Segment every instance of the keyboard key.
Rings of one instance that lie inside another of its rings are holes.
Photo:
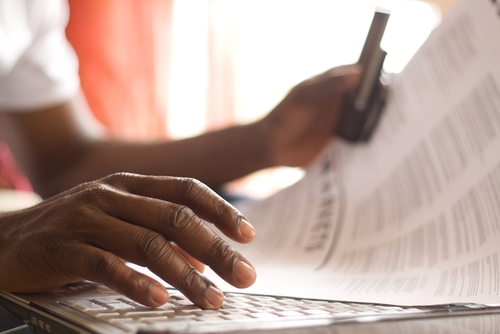
[[[304,316],[304,314],[300,312],[296,311],[277,311],[276,314],[283,317],[291,317],[300,316]]]
[[[288,305],[281,305],[283,306],[274,307],[275,310],[280,311],[301,311],[301,309],[296,306],[291,305],[287,306]]]
[[[248,310],[253,313],[261,313],[265,312],[266,313],[273,312],[277,311],[273,308],[267,307],[257,307],[253,309]]]
[[[275,314],[269,313],[265,312],[267,313],[250,313],[249,316],[253,318],[262,319],[266,319],[279,318],[279,316]]]
[[[201,316],[197,318],[196,319],[196,320],[201,321],[222,321],[225,319],[221,316],[211,315],[203,315],[205,316]]]
[[[137,320],[129,318],[122,318],[118,319],[113,319],[108,322],[116,326],[125,330],[131,331],[135,331],[141,327],[145,327],[147,325],[146,324]]]
[[[190,315],[175,315],[174,317],[170,318],[169,317],[169,321],[187,321],[189,320],[196,321],[195,319],[197,318],[196,315],[192,314]]]
[[[224,315],[223,318],[229,320],[237,320],[248,319],[252,319],[252,318],[246,315],[242,314],[227,314],[229,315]]]
[[[302,312],[306,314],[307,315],[321,315],[330,316],[331,314],[331,313],[324,310],[313,309],[311,310],[303,310]]]
[[[73,301],[69,301],[61,302],[64,304],[71,307],[84,312],[91,311],[105,311],[109,310],[105,307],[87,300],[71,300]]]
[[[112,313],[101,313],[95,314],[95,317],[104,320],[110,320],[115,318],[119,318],[123,316],[119,313],[114,312]]]
[[[301,306],[308,305],[303,302],[299,300],[291,299],[286,299],[282,300],[277,300],[276,302],[281,305],[294,305]]]
[[[249,313],[252,309],[220,309],[220,311],[223,315],[238,314],[245,314],[245,315]]]
[[[179,307],[171,303],[168,302],[163,305],[156,307],[156,309],[172,309],[177,307]]]
[[[357,305],[350,308],[356,311],[369,311],[376,312],[380,310],[376,308],[375,307],[362,305],[361,305]]]
[[[191,301],[187,300],[174,300],[170,301],[169,299],[169,303],[174,305],[177,306],[192,306],[194,305]]]
[[[105,305],[111,310],[116,311],[124,310],[122,311],[128,310],[132,310],[136,309],[133,305],[127,304],[122,302],[120,303],[113,303]]]
[[[231,302],[238,303],[242,302],[243,303],[247,303],[253,301],[251,300],[253,299],[244,297],[238,296],[236,297],[232,297],[230,298]]]
[[[328,305],[322,304],[307,304],[300,308],[305,309],[317,309],[328,310]]]
[[[277,306],[284,305],[279,303],[275,300],[263,300],[261,301],[254,301],[250,303],[252,305],[257,307],[264,306]]]
[[[220,310],[201,310],[201,309],[197,312],[193,313],[200,316],[207,315],[215,315],[220,316],[218,315],[223,315],[222,311]]]
[[[301,301],[307,304],[323,305],[328,304],[334,304],[331,302],[320,300],[310,300],[302,299],[299,301]]]
[[[223,309],[243,309],[250,308],[254,307],[254,305],[246,303],[224,303],[222,306]]]
[[[128,317],[136,319],[136,318],[147,317],[157,317],[161,316],[174,315],[175,313],[173,310],[169,311],[155,311],[152,310],[148,311],[144,311],[128,312],[122,315],[125,317]]]
[[[168,317],[161,316],[155,317],[148,317],[150,316],[142,318],[137,319],[138,321],[143,322],[148,324],[152,324],[160,322],[171,321]]]
[[[248,299],[255,301],[274,300],[278,300],[274,297],[268,296],[247,296]]]
[[[324,305],[321,309],[327,310],[334,313],[343,312],[352,312],[356,310],[356,308],[344,307],[339,307],[327,305]]]

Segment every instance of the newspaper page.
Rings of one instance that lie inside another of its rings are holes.
[[[389,100],[378,128],[369,143],[352,145],[338,140],[330,145],[309,169],[301,181],[268,199],[243,205],[240,209],[258,230],[257,240],[247,245],[233,245],[257,267],[258,277],[256,283],[244,292],[312,298],[405,305],[422,305],[456,303],[500,303],[500,18],[496,4],[490,0],[462,0],[452,9],[393,83]],[[226,291],[236,290],[212,275],[217,284]]]

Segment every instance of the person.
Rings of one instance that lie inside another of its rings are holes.
[[[130,268],[125,261],[145,266],[186,295],[194,304],[207,309],[219,308],[223,302],[223,293],[201,273],[205,263],[227,282],[241,288],[250,286],[256,279],[255,269],[246,259],[218,236],[205,222],[211,223],[227,236],[240,243],[250,242],[257,233],[245,216],[210,189],[258,170],[274,166],[306,166],[330,140],[346,95],[359,81],[360,69],[355,66],[337,67],[300,83],[266,116],[254,123],[234,126],[178,141],[132,142],[107,137],[105,132],[88,120],[89,110],[79,89],[76,58],[64,35],[68,6],[61,0],[0,0],[0,136],[7,144],[35,190],[44,199],[39,204],[20,211],[0,214],[0,290],[10,292],[39,292],[51,290],[68,283],[86,280],[100,282],[142,304],[155,307],[167,302],[168,292],[157,281]]]

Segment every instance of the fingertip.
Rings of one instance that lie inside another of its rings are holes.
[[[250,264],[245,261],[240,259],[235,264],[233,268],[233,273],[234,277],[238,283],[238,287],[244,288],[250,286],[255,282],[256,278],[256,272],[254,268]]]
[[[149,288],[149,295],[153,302],[159,306],[164,304],[168,301],[169,297],[169,295],[166,289],[162,286],[158,284],[151,284]]]
[[[244,218],[243,217],[240,221],[239,226],[239,230],[242,236],[249,242],[254,239],[256,235],[256,231],[254,227]]]
[[[360,67],[358,66],[356,66],[348,73],[347,74],[345,78],[346,78],[346,87],[350,89],[351,88],[353,88],[358,85],[362,75],[362,71]]]
[[[224,296],[223,292],[214,286],[210,285],[205,292],[205,298],[208,303],[213,307],[210,308],[216,309],[220,308],[222,305],[224,300]]]

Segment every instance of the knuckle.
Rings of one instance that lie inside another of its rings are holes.
[[[182,232],[196,227],[199,220],[193,211],[189,208],[185,206],[181,205],[176,205],[173,209],[169,209],[165,208],[161,214],[165,217],[166,215],[166,220],[172,229],[178,232]]]
[[[112,193],[113,192],[111,187],[105,184],[99,182],[95,182],[88,186],[82,193],[83,199],[87,202],[99,202],[106,199],[106,197]]]
[[[84,191],[82,191],[77,198],[78,202],[77,208],[73,213],[81,217],[85,217],[92,216],[93,212],[105,210],[108,205],[113,202],[113,198],[116,194],[116,190],[105,184],[104,184],[98,182],[90,184]]]
[[[106,252],[100,252],[96,254],[90,255],[88,259],[88,263],[90,270],[94,273],[99,277],[113,277],[117,271],[118,267],[117,258],[113,254]]]
[[[181,184],[181,188],[184,193],[191,195],[195,195],[197,194],[205,187],[203,183],[196,179],[192,178],[179,178],[179,180]]]
[[[143,251],[146,258],[154,260],[162,258],[166,254],[168,254],[168,250],[166,247],[166,241],[160,234],[152,233],[147,236],[143,238]]]
[[[127,172],[117,172],[119,173],[114,173],[109,175],[103,179],[104,183],[116,186],[120,186],[126,188],[132,181],[140,177],[139,175]]]
[[[210,260],[216,263],[223,261],[227,259],[231,259],[235,256],[235,252],[232,247],[220,238],[216,237],[211,243],[209,248],[207,254]]]
[[[199,281],[196,271],[190,266],[186,266],[179,272],[178,276],[179,278],[179,282],[182,282],[183,286],[188,289],[191,290],[195,287]]]
[[[232,216],[237,211],[229,205],[228,204],[228,203],[221,199],[219,200],[214,200],[211,204],[215,212],[218,216],[222,216],[225,212],[226,214],[228,213]]]

